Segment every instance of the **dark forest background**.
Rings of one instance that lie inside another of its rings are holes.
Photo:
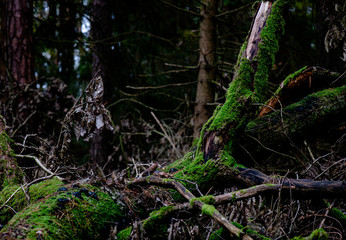
[[[2,38],[1,81],[1,113],[7,120],[8,131],[13,139],[24,146],[22,152],[35,149],[46,161],[46,165],[57,163],[63,159],[49,159],[49,152],[58,150],[52,147],[58,142],[65,115],[96,73],[101,74],[105,85],[103,104],[111,113],[114,131],[103,130],[87,142],[73,138],[69,164],[80,166],[91,162],[96,163],[106,172],[116,169],[122,169],[136,162],[143,164],[159,161],[163,163],[171,162],[181,156],[193,145],[193,124],[199,62],[199,32],[201,1],[187,1],[153,0],[141,1],[79,0],[20,1],[26,9],[26,21],[17,25],[14,31],[23,33],[20,37],[30,36],[29,48],[26,53],[31,71],[22,85],[13,83],[16,79],[9,71],[9,51],[14,51],[6,42],[6,20],[9,16],[10,12],[4,10],[10,2],[3,0],[1,7]],[[270,74],[269,94],[274,92],[281,81],[289,74],[307,65],[322,66],[333,71],[344,72],[343,38],[330,37],[331,31],[342,19],[344,7],[340,1],[297,1],[286,13],[287,23],[276,62]],[[216,106],[223,103],[225,92],[232,78],[234,66],[241,45],[247,36],[257,5],[256,1],[238,1],[222,0],[216,1],[218,6],[216,18],[216,78],[210,86],[215,92],[214,100],[208,109],[211,113]],[[330,39],[332,44],[324,43]],[[18,44],[18,49],[25,45]],[[335,8],[338,3],[339,9]]]

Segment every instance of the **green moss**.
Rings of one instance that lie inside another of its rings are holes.
[[[276,91],[274,94],[275,95],[279,95],[280,91],[293,80],[298,76],[305,70],[307,69],[307,66],[304,67],[293,73],[287,76],[285,80],[283,81],[281,85]]]
[[[223,228],[222,228],[218,229],[219,230],[213,232],[210,236],[209,240],[215,240],[228,239],[229,237],[229,232]]]
[[[215,117],[207,130],[212,131],[225,127],[227,123],[228,124],[234,122],[240,123],[236,125],[239,125],[247,119],[243,119],[243,112],[245,104],[249,103],[249,99],[252,99],[254,96],[250,88],[252,81],[253,69],[251,66],[251,61],[245,58],[243,58],[239,67],[238,73],[238,77],[232,81],[229,87],[227,92],[226,101],[219,111],[214,115]],[[232,128],[229,134],[232,138],[232,132],[236,128]]]
[[[343,212],[338,209],[333,207],[330,211],[330,214],[335,218],[340,221],[344,228],[345,226],[346,228],[346,215],[344,214],[343,213]]]
[[[240,224],[236,222],[232,222],[233,225],[240,229],[241,229],[243,234],[246,234],[253,237],[256,237],[256,239],[267,240],[271,240],[271,239],[264,236],[260,234],[256,231],[252,229],[248,226],[245,226],[245,227]]]
[[[300,237],[302,236],[292,238],[292,240],[326,240],[328,239],[328,235],[324,229],[318,229],[314,230],[308,237]]]
[[[156,211],[153,211],[146,220],[143,221],[143,226],[146,231],[147,234],[150,235],[151,239],[158,239],[162,238],[167,237],[167,233],[168,225],[169,224],[165,223],[165,219],[167,219],[169,214],[174,211],[174,206],[165,206],[167,207],[163,207]]]
[[[7,135],[4,131],[0,133],[0,157],[1,155],[0,162],[0,190],[7,186],[8,185],[18,184],[23,175],[22,171],[20,169],[17,165],[17,163],[13,157],[14,155],[13,151],[10,146],[10,144],[12,141],[8,135]]]
[[[86,193],[81,193],[82,199],[75,197],[74,194],[80,190],[70,187],[65,193],[64,191],[56,192],[57,188],[61,184],[53,179],[49,183],[43,182],[29,190],[33,196],[39,196],[44,193],[43,199],[36,201],[33,199],[31,204],[15,215],[2,230],[1,232],[11,231],[19,225],[28,227],[23,230],[27,239],[37,239],[37,231],[42,232],[44,239],[103,239],[100,233],[106,234],[107,227],[111,222],[118,221],[122,218],[122,209],[119,205],[115,204],[111,197],[104,193],[94,186],[88,185],[80,186],[91,192],[95,192],[99,198],[94,198]],[[49,192],[54,192],[48,196]],[[36,194],[32,193],[36,190]]]
[[[132,229],[132,227],[129,227],[125,229],[119,232],[118,232],[116,236],[118,240],[126,240],[130,237]]]
[[[185,179],[196,183],[202,186],[204,182],[208,182],[213,179],[218,171],[215,160],[210,160],[204,163],[203,152],[191,152],[186,155],[183,159],[179,160],[172,164],[167,167],[167,169],[176,168],[182,170],[173,175],[177,178]],[[181,182],[186,186],[192,185],[186,182]]]
[[[44,197],[57,191],[63,184],[60,180],[56,179],[48,179],[48,180],[38,183],[29,187],[28,194],[30,197],[30,201],[33,202],[40,197]],[[10,200],[7,205],[12,207],[17,213],[27,206],[27,200],[26,196],[21,188]],[[0,205],[4,204],[10,197],[20,186],[18,185],[9,185],[2,190],[0,196]],[[0,210],[0,224],[4,224],[14,215],[11,209],[5,207]],[[23,190],[26,190],[25,186]]]
[[[254,60],[257,61],[258,65],[254,78],[254,89],[257,96],[260,100],[260,102],[263,102],[266,96],[268,87],[267,85],[268,83],[269,71],[274,63],[275,61],[275,56],[279,49],[279,40],[280,36],[284,34],[284,30],[285,22],[283,16],[283,11],[285,7],[289,1],[285,0],[280,0],[275,2],[272,8],[271,13],[267,19],[266,24],[261,33],[261,41],[258,46],[258,53]]]
[[[213,213],[218,212],[216,209],[213,205],[205,204],[202,207],[202,213],[204,214],[212,217],[213,215]]]
[[[4,131],[0,133],[0,145],[1,153],[6,155],[10,155],[12,154],[12,150],[13,149],[9,148],[9,145],[12,141],[8,135],[7,135]]]
[[[189,204],[192,206],[193,206],[195,201],[198,200],[196,201],[200,201],[206,204],[213,204],[215,203],[215,199],[213,195],[205,195],[207,196],[203,196],[198,198],[193,198],[191,199]]]
[[[346,104],[343,99],[344,98],[337,99],[345,93],[346,89],[346,85],[341,87],[330,89],[326,89],[313,94],[307,96],[300,101],[290,105],[283,110],[288,113],[294,111],[304,111],[306,107],[310,108],[314,108],[314,107],[319,105],[318,102],[324,102],[328,98],[330,102],[331,100],[336,102],[345,106]],[[322,113],[326,113],[334,111],[332,107],[328,108],[324,108],[319,110],[321,111],[316,112],[316,118],[322,114]]]

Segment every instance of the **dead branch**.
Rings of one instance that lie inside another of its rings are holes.
[[[304,67],[295,73],[288,76],[280,85],[277,91],[275,92],[273,97],[268,100],[266,104],[261,110],[258,117],[262,117],[271,112],[275,109],[278,109],[283,106],[284,107],[291,103],[296,101],[305,96],[321,89],[330,87],[341,86],[346,79],[344,74],[338,74],[322,68],[316,67]],[[344,81],[341,81],[337,84],[334,83],[339,79]]]
[[[201,17],[201,15],[195,12],[187,10],[188,9],[181,8],[168,2],[161,0],[159,1],[162,2],[164,4],[177,10],[180,11],[190,14],[194,16]]]
[[[158,89],[170,87],[176,87],[188,85],[193,84],[194,84],[198,81],[195,81],[191,82],[183,83],[169,84],[157,86],[138,87],[130,86],[126,86],[126,88],[137,90],[141,90],[154,89]]]
[[[253,239],[249,236],[244,234],[241,229],[238,228],[231,223],[222,215],[211,205],[205,203],[199,200],[192,201],[197,198],[186,188],[179,182],[161,178],[154,176],[148,176],[148,177],[136,179],[129,184],[132,185],[151,184],[159,186],[172,188],[176,190],[185,198],[193,204],[193,206],[198,208],[211,217],[218,223],[229,231],[232,236],[239,237],[246,240],[250,240]]]
[[[346,199],[346,181],[317,181],[306,179],[299,179],[285,178],[278,176],[269,176],[257,170],[245,168],[237,167],[236,169],[229,172],[229,177],[234,180],[238,180],[239,182],[247,186],[253,186],[262,184],[271,183],[278,184],[282,186],[282,190],[288,190],[292,193],[294,197],[300,198],[311,199],[316,197],[323,198],[337,198]],[[270,189],[268,186],[268,191]]]
[[[28,155],[24,155],[16,154],[15,157],[24,158],[29,158],[34,160],[39,166],[41,168],[46,172],[51,175],[55,175],[55,173],[54,173],[45,167],[36,156]],[[55,176],[60,180],[64,179],[58,176]]]

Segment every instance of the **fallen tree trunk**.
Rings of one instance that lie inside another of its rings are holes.
[[[317,67],[303,67],[303,68],[294,73],[290,75],[282,82],[272,98],[271,97],[260,111],[259,116],[260,118],[271,112],[280,109],[284,108],[290,104],[298,101],[302,98],[308,95],[321,90],[332,87],[337,87],[345,85],[346,76],[331,71]]]
[[[326,130],[323,129],[337,128],[340,123],[336,121],[346,115],[346,86],[340,87],[323,90],[309,95],[298,101],[284,108],[276,110],[262,117],[257,118],[249,122],[245,130],[245,134],[242,135],[238,144],[237,155],[245,151],[246,152],[239,157],[254,156],[258,158],[263,158],[263,153],[274,154],[278,157],[282,157],[288,160],[293,157],[279,152],[283,149],[288,149],[292,142],[296,142],[303,141],[306,136],[312,137],[325,134]],[[296,160],[291,162],[296,165]],[[295,167],[293,164],[291,168]],[[339,132],[342,133],[341,129]]]

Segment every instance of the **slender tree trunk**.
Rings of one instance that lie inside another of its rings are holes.
[[[32,48],[33,35],[32,28],[32,1],[22,0],[6,0],[2,2],[3,7],[1,24],[2,40],[2,58],[5,65],[2,69],[6,69],[5,79],[0,79],[6,82],[1,84],[3,86],[10,83],[12,87],[19,87],[22,91],[26,85],[32,82],[34,78]]]
[[[199,65],[198,82],[197,89],[195,110],[194,119],[194,138],[198,138],[203,124],[210,118],[213,107],[207,104],[214,102],[214,94],[215,96],[214,88],[211,82],[216,80],[216,20],[215,16],[217,12],[218,2],[215,0],[202,0],[201,13],[202,17],[200,25],[200,37],[199,46],[200,50],[199,59]]]
[[[59,69],[59,74],[62,79],[67,83],[75,78],[73,68],[74,70],[74,41],[76,38],[76,33],[75,29],[76,23],[76,6],[74,2],[69,0],[61,1],[59,11],[59,17],[60,21],[59,28],[59,34],[62,41],[58,46],[58,61],[60,65],[61,69]]]
[[[3,90],[1,98],[6,101],[7,100],[14,96],[18,96],[15,100],[11,100],[12,107],[11,111],[2,109],[2,113],[6,119],[10,122],[13,127],[17,126],[21,123],[28,120],[28,118],[32,112],[28,106],[28,85],[34,81],[34,70],[32,48],[33,37],[32,20],[32,1],[22,0],[3,0],[1,8],[2,17],[1,22],[1,52],[0,71],[1,75],[0,80],[0,89]]]
[[[92,39],[93,42],[92,47],[93,52],[92,75],[94,76],[100,71],[103,81],[104,85],[104,89],[103,102],[105,103],[109,101],[112,94],[111,74],[110,69],[111,65],[111,53],[112,51],[109,44],[107,44],[107,38],[109,38],[111,34],[111,11],[110,2],[106,0],[93,0],[93,19],[91,23],[91,27]],[[91,141],[90,152],[90,156],[93,163],[95,167],[97,162],[97,164],[102,167],[107,161],[109,150],[106,146],[110,146],[107,143],[107,134],[104,130],[93,137]]]

